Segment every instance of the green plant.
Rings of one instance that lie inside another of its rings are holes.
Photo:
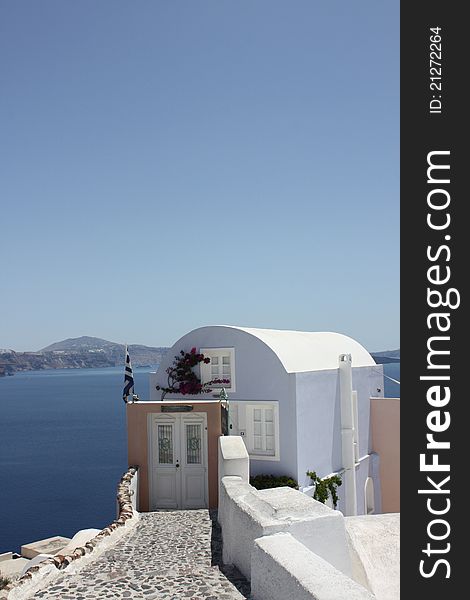
[[[333,506],[336,509],[339,498],[337,492],[337,488],[343,484],[340,475],[331,475],[330,477],[322,478],[318,477],[315,471],[309,471],[305,474],[310,477],[312,482],[315,486],[315,489],[313,497],[316,500],[325,504],[329,496],[331,495]]]
[[[4,589],[11,581],[8,577],[2,576],[0,573],[0,590]]]
[[[298,484],[296,480],[289,476],[280,476],[261,474],[251,477],[250,478],[250,484],[258,490],[267,489],[286,486],[291,488],[298,489]]]

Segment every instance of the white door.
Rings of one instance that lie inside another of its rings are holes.
[[[164,508],[182,509],[191,508],[207,508],[207,437],[206,418],[205,414],[193,413],[189,415],[167,414],[153,415],[151,428],[150,487],[151,492],[150,505],[151,509]]]
[[[177,459],[177,451],[179,444],[178,436],[179,430],[176,417],[158,417],[153,419],[152,430],[151,482],[151,508],[178,508],[178,498],[182,493],[177,489],[180,483],[177,473],[179,466]]]

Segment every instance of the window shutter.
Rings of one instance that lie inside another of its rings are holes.
[[[248,451],[255,455],[259,455],[274,456],[276,451],[274,412],[273,406],[269,405],[251,405],[247,407],[247,418],[246,422],[247,442]]]

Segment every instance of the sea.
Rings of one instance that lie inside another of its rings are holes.
[[[116,515],[115,495],[118,482],[127,467],[127,447],[125,406],[122,400],[123,368],[71,369],[21,372],[0,380],[0,552],[19,552],[21,545],[57,535],[72,537],[79,529],[94,528],[101,529],[113,521]],[[134,368],[135,390],[143,400],[149,397],[149,372],[155,368]],[[384,371],[389,377],[400,381],[400,363],[384,364]],[[399,385],[385,378],[385,396],[396,397],[400,395]]]
[[[106,368],[102,369],[66,369],[20,372],[0,380],[0,553],[7,551],[18,552],[23,544],[58,535],[71,537],[80,529],[105,527],[116,518],[116,489],[120,478],[127,468],[127,446],[125,405],[122,399],[124,368]],[[134,369],[135,390],[143,399],[149,397],[149,372],[155,369]]]
[[[388,363],[383,365],[384,371],[384,393],[385,397],[394,398],[400,398],[400,384],[396,382],[400,382],[400,362],[397,363]]]

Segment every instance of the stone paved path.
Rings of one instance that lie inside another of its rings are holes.
[[[249,597],[249,584],[238,571],[221,565],[221,545],[220,530],[213,515],[206,510],[164,511],[143,513],[135,529],[91,563],[83,567],[78,573],[69,575],[64,570],[48,589],[37,592],[29,598],[48,600],[90,600],[107,598],[122,599],[162,600],[191,599],[222,600],[241,600]]]

